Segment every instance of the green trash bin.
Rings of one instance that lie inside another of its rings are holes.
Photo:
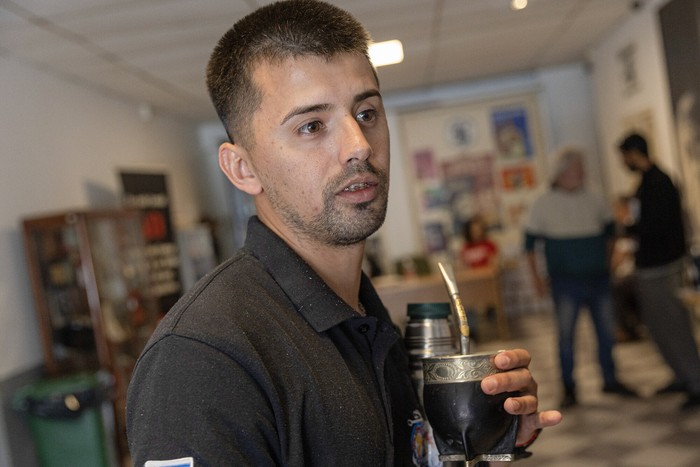
[[[16,410],[26,413],[40,463],[42,467],[109,467],[101,405],[108,396],[109,388],[105,380],[96,374],[78,374],[71,376],[43,380],[22,388],[14,396],[13,405]]]

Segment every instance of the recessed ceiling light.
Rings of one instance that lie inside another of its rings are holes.
[[[391,40],[382,42],[370,43],[369,48],[369,54],[372,64],[376,67],[400,63],[402,62],[404,57],[402,43],[398,40]]]
[[[511,0],[511,8],[514,10],[521,10],[527,7],[528,3],[528,0]]]

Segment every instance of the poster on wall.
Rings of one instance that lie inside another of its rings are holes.
[[[542,141],[535,95],[528,93],[450,106],[406,111],[400,115],[402,149],[411,181],[412,207],[415,211],[416,227],[427,253],[441,255],[457,255],[463,241],[462,233],[465,222],[478,213],[485,218],[491,232],[505,243],[519,242],[523,219],[543,170]],[[512,245],[501,244],[504,250],[519,252],[519,243]]]
[[[531,140],[529,132],[527,114],[525,109],[521,107],[494,110],[492,114],[492,119],[494,135],[500,157],[507,161],[518,161],[523,159],[532,157],[533,153]]]
[[[415,175],[420,180],[426,180],[435,179],[439,177],[438,169],[436,164],[434,152],[429,149],[421,149],[413,153],[413,159]]]
[[[423,229],[426,242],[426,249],[428,253],[435,253],[443,251],[447,248],[447,239],[444,230],[444,224],[435,222],[424,223]]]
[[[635,43],[631,43],[626,45],[617,52],[616,56],[619,69],[620,82],[622,91],[622,95],[629,97],[635,94],[640,90],[639,79],[639,74],[637,68],[638,59],[637,58],[637,47]]]
[[[425,184],[423,190],[422,189],[421,206],[426,210],[431,210],[436,209],[449,208],[450,200],[450,195],[442,181],[435,181],[437,182]]]
[[[463,115],[458,115],[448,121],[445,127],[446,128],[447,140],[454,146],[461,149],[467,149],[475,143],[478,139],[478,125],[473,118]]]
[[[506,167],[501,170],[501,184],[504,191],[517,191],[525,189],[534,189],[536,185],[534,170],[531,165],[523,165],[519,166],[512,166]]]
[[[681,188],[692,231],[692,242],[695,249],[700,248],[700,78],[700,3],[696,0],[672,0],[659,10],[668,75],[669,88],[675,122],[679,156],[682,175]]]
[[[498,226],[499,219],[498,193],[496,189],[494,165],[495,158],[493,154],[465,154],[460,157],[443,163],[443,172],[445,176],[445,186],[450,202],[450,208],[454,221],[453,230],[457,232],[462,230],[462,225],[475,215],[481,215],[489,226]]]
[[[121,171],[120,175],[123,191],[123,203],[125,207],[141,209],[144,213],[144,219],[142,229],[146,243],[146,252],[151,280],[150,289],[151,296],[157,300],[161,314],[165,314],[175,303],[180,297],[182,290],[179,270],[180,264],[178,247],[171,220],[170,211],[170,199],[168,193],[165,173],[142,173]]]

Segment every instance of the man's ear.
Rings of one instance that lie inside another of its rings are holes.
[[[226,142],[220,145],[218,157],[220,168],[231,182],[235,186],[240,190],[254,196],[262,192],[262,186],[249,161],[249,154],[242,146]]]

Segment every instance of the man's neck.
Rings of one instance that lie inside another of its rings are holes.
[[[304,259],[334,292],[353,308],[358,309],[358,302],[361,274],[361,269],[364,250],[364,241],[360,244],[341,247],[331,247],[317,244],[307,245],[300,243],[290,245],[298,255]]]
[[[649,160],[648,162],[640,166],[640,170],[642,173],[646,173],[648,172],[652,169],[654,165]]]
[[[638,160],[637,163],[637,167],[641,173],[645,173],[649,171],[654,165],[652,161],[647,157],[642,156],[640,155]]]

